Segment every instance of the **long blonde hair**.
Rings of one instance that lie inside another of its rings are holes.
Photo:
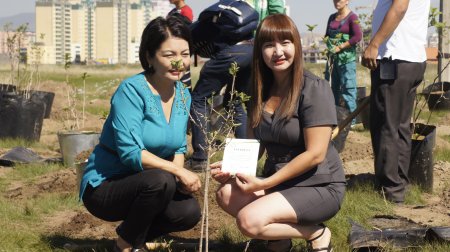
[[[251,128],[257,127],[260,122],[263,108],[263,102],[268,99],[270,90],[274,81],[273,71],[265,64],[262,53],[264,43],[276,40],[290,40],[294,44],[295,50],[294,58],[291,69],[291,75],[292,85],[290,85],[287,95],[280,105],[279,111],[281,112],[280,117],[283,119],[290,119],[293,115],[297,106],[297,100],[300,95],[303,84],[303,57],[300,34],[293,21],[287,16],[283,14],[274,14],[265,18],[259,25],[256,32],[253,52],[252,73],[252,80],[250,110],[249,116]]]

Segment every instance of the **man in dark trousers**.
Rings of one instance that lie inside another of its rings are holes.
[[[206,167],[207,154],[205,150],[207,146],[205,132],[209,132],[205,116],[208,116],[208,107],[207,100],[214,92],[217,96],[223,87],[227,84],[227,90],[224,95],[223,104],[226,109],[230,96],[229,92],[232,82],[232,78],[228,70],[233,62],[237,63],[239,70],[236,77],[235,86],[236,91],[247,93],[250,82],[251,72],[251,66],[253,51],[253,45],[252,41],[254,32],[257,24],[255,24],[254,29],[251,29],[232,37],[228,36],[220,36],[215,39],[212,50],[214,52],[209,61],[206,62],[200,73],[199,79],[192,93],[192,98],[191,113],[195,123],[192,124],[192,145],[194,151],[188,167],[196,171],[200,171]],[[270,14],[281,13],[285,11],[284,5],[284,1],[279,0],[259,1],[254,0],[252,1],[246,0],[258,14],[260,20]],[[234,106],[234,122],[240,125],[235,128],[234,132],[235,138],[246,138],[247,124],[247,114],[242,103],[239,103]]]
[[[229,91],[233,81],[233,79],[228,70],[233,62],[237,63],[239,70],[236,77],[235,86],[236,91],[247,93],[251,75],[251,64],[253,52],[253,48],[251,40],[253,36],[253,30],[237,41],[231,38],[222,37],[217,39],[214,45],[216,53],[204,65],[201,70],[198,82],[192,92],[192,97],[191,114],[195,123],[191,123],[192,129],[192,143],[194,151],[189,165],[192,170],[196,171],[200,171],[206,167],[207,154],[206,150],[207,146],[205,132],[209,132],[209,126],[205,117],[210,115],[207,100],[211,97],[213,93],[217,96],[225,85],[228,85],[227,90],[224,95],[223,104],[226,108],[230,97]],[[236,124],[240,124],[235,128],[235,134],[236,138],[246,138],[246,119],[247,115],[242,103],[238,103],[234,108],[234,119]]]
[[[417,86],[422,82],[426,65],[426,54],[425,50],[428,22],[428,15],[430,7],[430,0],[379,0],[373,14],[372,29],[372,38],[364,53],[362,64],[371,70],[370,127],[374,158],[375,172],[377,180],[387,200],[396,203],[404,203],[406,188],[409,182],[408,178],[411,150],[411,132],[410,121],[416,93]]]

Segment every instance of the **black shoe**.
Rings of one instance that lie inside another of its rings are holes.
[[[315,248],[312,247],[312,242],[322,237],[325,232],[327,228],[324,224],[318,224],[323,227],[322,230],[321,234],[314,238],[309,240],[307,240],[308,251],[311,252],[320,252],[324,251],[329,252],[333,251],[333,250],[331,242],[331,238],[327,247]]]

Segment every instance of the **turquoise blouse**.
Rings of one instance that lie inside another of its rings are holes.
[[[88,160],[81,182],[79,195],[81,199],[88,183],[94,188],[98,186],[105,180],[112,177],[129,175],[143,170],[141,159],[141,150],[145,149],[157,156],[165,159],[179,153],[186,153],[186,134],[191,98],[189,91],[180,81],[175,83],[176,90],[169,123],[165,118],[162,107],[160,96],[151,92],[143,72],[124,80],[111,98],[111,106],[110,113],[104,124],[100,139],[100,143],[108,148],[97,145]]]

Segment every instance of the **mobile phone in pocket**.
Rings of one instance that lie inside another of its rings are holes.
[[[387,59],[384,59],[380,61],[380,79],[385,80],[395,80],[397,77],[397,65],[396,61]]]

